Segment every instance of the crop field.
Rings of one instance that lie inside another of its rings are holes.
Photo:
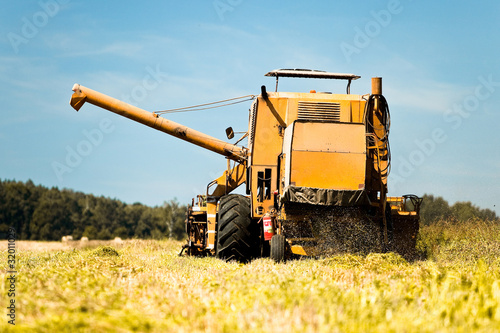
[[[70,244],[16,241],[16,263],[15,297],[9,297],[7,241],[0,242],[1,249],[0,264],[2,278],[0,304],[3,312],[0,324],[0,331],[13,332],[247,332],[489,332],[500,331],[500,224],[475,220],[458,226],[444,222],[421,229],[419,248],[422,258],[409,262],[394,253],[361,255],[339,254],[325,258],[294,260],[278,265],[267,259],[259,259],[247,264],[229,263],[213,258],[178,257],[182,242],[166,241],[128,240],[121,244],[90,242],[82,246],[78,241]],[[15,300],[15,326],[8,323],[8,308],[11,299]]]

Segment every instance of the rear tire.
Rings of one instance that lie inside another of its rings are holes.
[[[250,218],[250,199],[241,195],[231,194],[221,198],[219,207],[218,218],[217,249],[217,257],[224,260],[229,261],[234,260],[240,262],[245,263],[258,256],[260,249],[260,241],[258,224]]]
[[[286,241],[284,236],[280,234],[277,234],[272,237],[271,242],[271,252],[270,256],[272,260],[273,260],[277,263],[284,262],[285,260],[285,249]]]

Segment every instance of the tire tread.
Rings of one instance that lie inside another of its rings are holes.
[[[245,263],[256,257],[258,253],[260,242],[258,224],[250,218],[250,199],[244,196],[235,194],[230,194],[221,198],[219,212],[217,240],[217,257],[224,260],[229,261],[233,260]]]

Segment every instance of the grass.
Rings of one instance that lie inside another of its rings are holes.
[[[17,267],[19,278],[16,284],[16,326],[8,325],[5,314],[0,321],[0,331],[53,332],[231,332],[239,331],[258,332],[266,331],[281,332],[487,332],[500,331],[500,225],[482,221],[471,221],[458,227],[445,222],[421,229],[419,249],[427,256],[426,260],[408,262],[396,254],[338,255],[321,259],[292,260],[284,264],[276,264],[267,259],[256,260],[246,265],[223,262],[214,258],[178,257],[181,242],[167,241],[126,241],[122,244],[105,243],[87,247],[43,250],[31,243],[18,242]],[[6,280],[7,246],[4,241],[0,258],[1,278]],[[2,284],[0,306],[6,314],[7,301],[7,284]]]

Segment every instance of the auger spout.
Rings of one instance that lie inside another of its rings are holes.
[[[77,111],[87,102],[150,127],[194,144],[222,155],[226,156],[234,161],[242,163],[246,160],[248,152],[246,148],[240,147],[223,141],[164,118],[155,113],[149,112],[119,100],[93,90],[75,83],[72,90],[74,91],[69,104]]]

